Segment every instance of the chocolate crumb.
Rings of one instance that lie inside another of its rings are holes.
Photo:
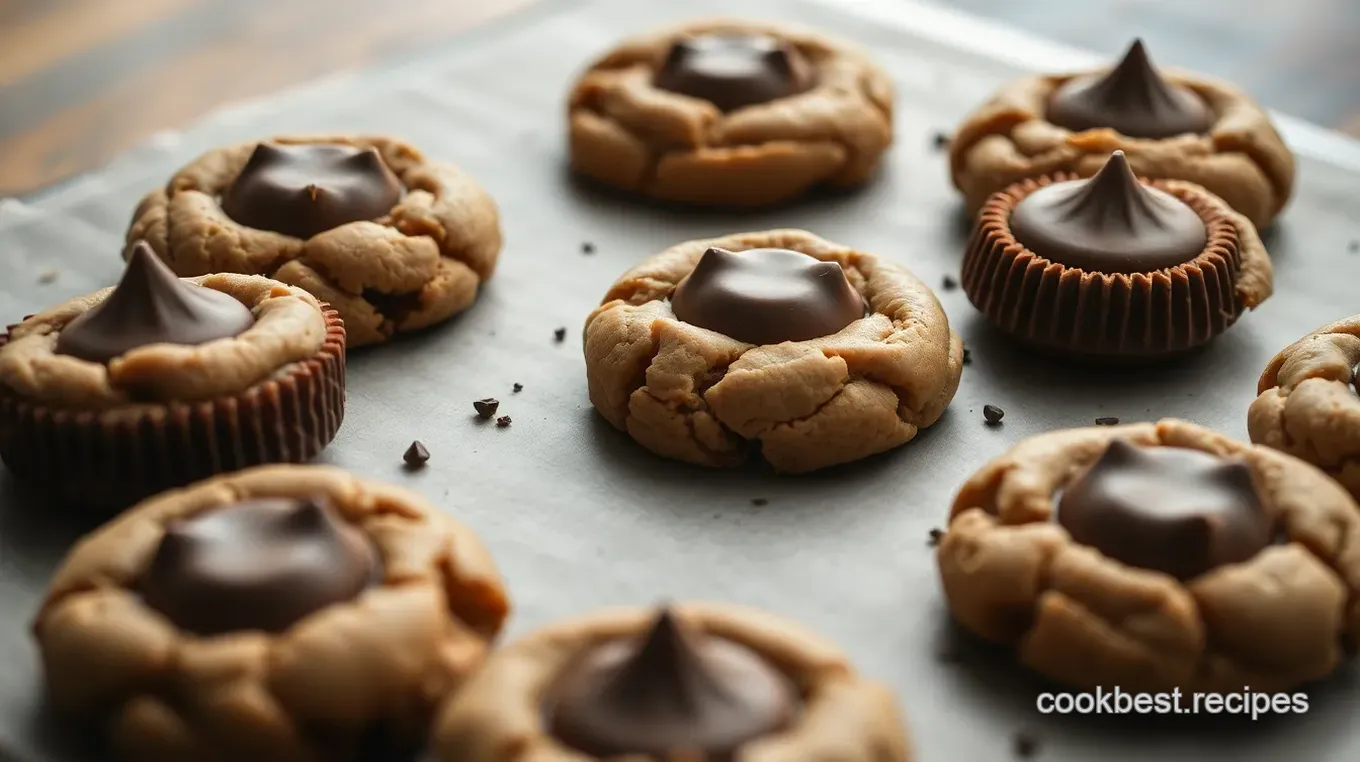
[[[496,419],[496,425],[501,428],[509,427],[512,422],[511,416],[502,416]]]
[[[478,415],[483,419],[489,419],[493,417],[497,411],[500,402],[494,398],[487,398],[474,401],[473,405]]]
[[[755,498],[750,501],[753,506],[765,506],[769,504],[769,500],[765,498]]]
[[[951,139],[948,133],[941,131],[936,131],[933,136],[933,144],[935,149],[940,150],[948,146],[951,140]]]
[[[595,247],[593,243],[589,242],[583,242],[581,245],[581,250],[583,254],[588,255],[595,253]]]
[[[962,364],[967,365],[971,364],[972,359],[971,356],[971,350],[965,347],[963,350]]]
[[[517,393],[521,392],[524,388],[522,384],[518,383],[513,383],[513,393]]]
[[[1349,252],[1353,253],[1360,252],[1360,239],[1350,241],[1348,248]]]
[[[1012,741],[1014,755],[1018,758],[1026,759],[1034,757],[1036,755],[1039,745],[1038,739],[1032,734],[1026,731],[1020,731],[1014,734]]]
[[[953,277],[946,275],[943,279],[942,285],[945,290],[955,290],[958,286],[958,282]]]
[[[409,466],[414,468],[423,466],[430,459],[430,454],[428,450],[420,441],[417,440],[412,442],[403,455],[404,462]]]
[[[988,404],[983,406],[983,414],[987,424],[991,425],[995,425],[1000,423],[1004,416],[1004,411],[997,406]]]
[[[1118,425],[1120,419],[1116,417],[1102,417],[1095,419],[1096,426],[1111,426]]]
[[[59,275],[59,271],[55,269],[44,270],[39,276],[37,281],[41,284],[49,284],[55,281]]]
[[[564,327],[560,327],[554,330],[554,340],[559,343],[564,341],[566,334],[567,329]]]
[[[928,547],[936,547],[939,545],[945,534],[943,530],[936,528],[932,528],[929,532]]]

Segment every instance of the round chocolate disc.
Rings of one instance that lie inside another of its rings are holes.
[[[239,335],[255,323],[252,311],[231,295],[180,279],[160,260],[145,241],[137,241],[132,246],[122,278],[105,300],[71,321],[59,332],[54,352],[103,364],[134,349],[157,343],[196,345]]]
[[[1161,139],[1188,133],[1198,134],[1206,132],[1213,125],[1214,117],[1206,102],[1189,88],[1166,82],[1154,67],[1141,40],[1135,40],[1119,64],[1107,73],[1072,79],[1058,89],[1049,101],[1047,117],[1050,122],[1073,131],[1108,128],[1132,138]]]
[[[351,222],[377,219],[387,215],[402,197],[403,185],[374,148],[362,148],[337,144],[282,144],[260,143],[221,199],[223,212],[240,224],[304,239]]]
[[[1122,151],[1116,151],[1094,178],[1052,184],[1033,191],[1015,206],[1009,222],[1012,234],[1019,243],[1041,257],[1073,268],[1102,273],[1135,273],[1155,271],[1187,263],[1202,254],[1209,238],[1204,222],[1194,210],[1173,195],[1141,183],[1134,174]]]
[[[299,500],[280,498],[253,499],[211,509],[169,525],[155,554],[140,583],[141,594],[148,605],[185,630],[204,636],[243,630],[283,631],[306,616],[330,605],[352,600],[374,581],[378,563],[376,551],[363,532],[343,521],[322,497]]]
[[[1243,460],[1226,459],[1196,450],[1172,447],[1141,447],[1116,438],[1085,475],[1065,490],[1058,505],[1057,519],[1075,541],[1131,566],[1161,571],[1186,580],[1226,564],[1249,560],[1273,541],[1274,527],[1253,484],[1250,468]]]
[[[782,249],[754,249],[737,252],[712,247],[705,252],[693,271],[677,285],[670,300],[676,317],[686,322],[721,333],[743,342],[760,345],[806,340],[836,333],[865,315],[865,304],[837,262],[823,262],[800,252]]]
[[[684,753],[724,758],[747,742],[784,728],[793,717],[798,699],[791,682],[752,650],[732,641],[691,631],[664,609],[642,638],[610,641],[589,651],[563,675],[549,693],[547,711],[552,734],[563,743],[586,754],[601,758],[629,754],[652,755],[665,760]]]
[[[654,87],[709,101],[724,112],[789,96],[805,91],[810,83],[809,67],[802,55],[791,46],[772,36],[756,34],[712,33],[682,38],[673,44],[663,64],[654,76]]]

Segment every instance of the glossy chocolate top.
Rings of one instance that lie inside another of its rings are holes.
[[[759,34],[710,33],[679,39],[671,48],[663,64],[654,76],[654,87],[710,101],[722,111],[728,111],[793,95],[808,89],[811,78],[808,63],[796,49],[775,37]]]
[[[1036,190],[1015,206],[1010,219],[1011,231],[1017,241],[1036,254],[1054,262],[1092,272],[1113,273],[1149,272],[1184,264],[1200,255],[1207,244],[1207,231],[1203,220],[1191,207],[1170,194],[1140,183],[1121,151],[1115,151],[1104,167],[1091,179],[1056,183]]]
[[[58,334],[54,352],[93,362],[105,363],[134,349],[157,343],[196,345],[239,335],[255,323],[252,311],[230,295],[180,279],[162,262],[145,241],[136,241],[130,250],[127,264],[121,280],[105,300],[68,323]]]
[[[1058,506],[1058,521],[1076,541],[1128,565],[1165,572],[1181,579],[1189,579],[1222,565],[1248,560],[1273,542],[1274,527],[1253,484],[1250,468],[1241,460],[1224,458],[1191,449],[1168,447],[1143,447],[1115,438],[1086,474],[1064,491]]]
[[[566,745],[597,758],[636,753],[666,758],[680,751],[723,758],[750,740],[782,729],[793,718],[799,700],[790,682],[752,650],[735,642],[694,632],[664,609],[649,630],[641,638],[610,641],[589,651],[569,668],[549,693],[547,709],[552,734]]]
[[[259,498],[215,508],[169,525],[139,587],[146,603],[185,630],[204,636],[243,630],[283,631],[302,618],[327,606],[352,600],[375,580],[378,560],[375,548],[360,530],[341,519],[321,496],[309,499]]]
[[[806,340],[836,333],[865,315],[865,304],[837,262],[823,262],[803,253],[782,249],[754,249],[737,252],[712,247],[705,252],[693,271],[676,286],[670,301],[677,317],[686,322],[724,334],[740,341],[760,345]]]
[[[361,148],[337,144],[282,144],[260,143],[236,179],[222,196],[222,208],[227,215],[238,223],[257,229],[273,231],[303,239],[351,222],[377,219],[387,215],[403,196],[403,185],[374,148]]]
[[[1187,133],[1206,133],[1213,123],[1215,118],[1205,101],[1189,88],[1169,83],[1155,69],[1141,40],[1135,40],[1119,64],[1107,73],[1072,79],[1058,89],[1049,101],[1047,118],[1051,123],[1075,131],[1102,128],[1111,128],[1128,137],[1154,139],[1167,138]]]

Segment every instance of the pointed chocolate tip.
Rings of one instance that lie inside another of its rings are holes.
[[[143,283],[178,284],[179,277],[158,257],[150,245],[145,240],[137,240],[126,251],[126,265],[117,288],[121,288],[126,284]]]
[[[315,496],[297,501],[289,512],[287,523],[290,528],[297,529],[314,529],[327,524],[329,519],[323,498],[319,496]]]

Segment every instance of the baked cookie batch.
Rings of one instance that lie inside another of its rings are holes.
[[[208,151],[143,198],[132,217],[119,284],[23,319],[0,337],[0,456],[15,478],[55,499],[120,515],[78,542],[55,575],[33,623],[52,703],[98,722],[123,760],[350,760],[375,733],[425,743],[444,762],[658,758],[904,762],[914,758],[901,712],[890,690],[858,674],[838,648],[796,625],[752,609],[696,602],[582,614],[493,649],[512,605],[492,558],[472,531],[413,493],[308,462],[331,442],[344,417],[346,350],[398,339],[468,309],[495,268],[503,240],[496,204],[469,175],[392,137],[286,136]],[[1179,420],[1052,432],[1022,442],[963,483],[936,555],[953,617],[982,638],[1013,646],[1024,665],[1068,686],[1229,691],[1283,689],[1327,675],[1360,643],[1360,396],[1360,317],[1322,327],[1270,361],[1248,415],[1251,446]],[[1257,231],[1278,216],[1292,192],[1294,161],[1262,109],[1236,89],[1191,75],[1160,73],[1137,41],[1118,64],[1101,71],[1030,77],[1006,85],[963,122],[950,144],[950,174],[977,222],[961,261],[961,285],[981,314],[1016,340],[1058,357],[1141,364],[1203,347],[1272,295],[1272,264]],[[965,349],[932,290],[894,259],[791,228],[683,242],[641,260],[612,284],[586,320],[583,340],[590,401],[605,419],[657,456],[718,468],[761,460],[779,473],[803,473],[900,447],[940,419],[959,386]],[[890,80],[855,46],[801,29],[727,21],[691,24],[629,39],[588,67],[568,94],[569,162],[579,174],[624,193],[685,205],[753,208],[869,181],[894,137]]]

